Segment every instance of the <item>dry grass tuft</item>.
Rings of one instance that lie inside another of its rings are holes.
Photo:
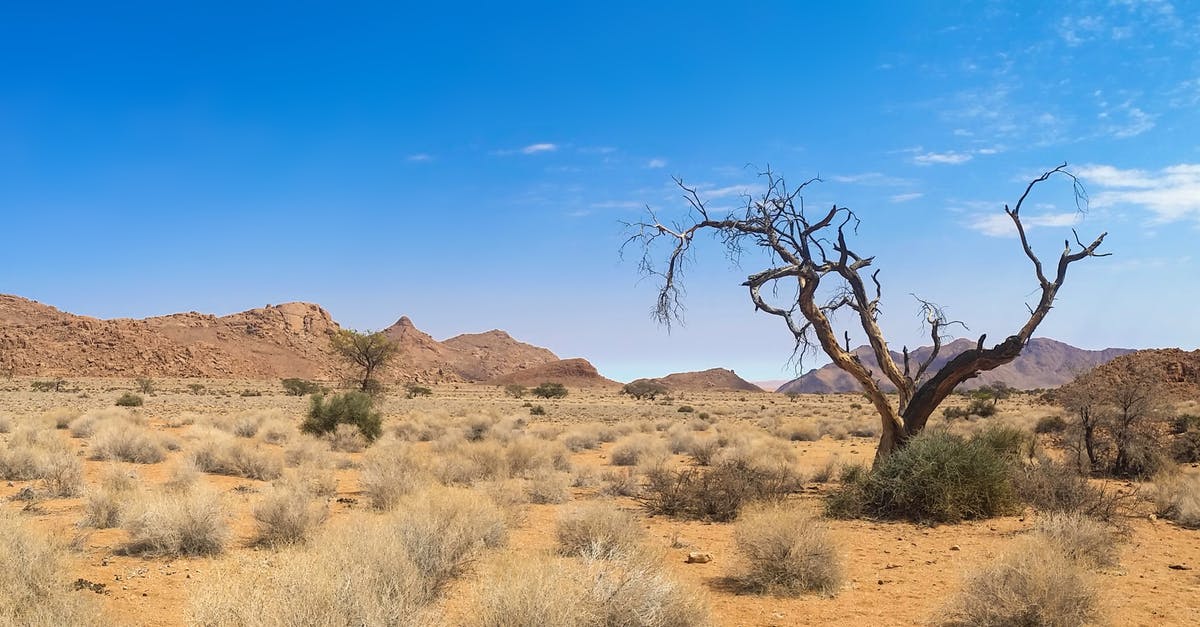
[[[1160,476],[1156,482],[1155,487],[1154,499],[1158,515],[1173,521],[1184,527],[1193,528],[1200,528],[1200,474],[1180,474],[1173,476]]]
[[[328,508],[325,502],[314,500],[304,485],[283,485],[273,488],[253,507],[252,514],[257,526],[256,541],[261,544],[275,546],[304,542],[328,517]]]
[[[408,443],[394,441],[376,444],[364,457],[360,483],[375,509],[385,510],[392,509],[401,499],[429,481],[426,458]]]
[[[1043,538],[1034,537],[1018,544],[1014,550],[985,566],[966,581],[962,590],[937,622],[947,626],[997,627],[1017,625],[1076,626],[1094,624],[1100,615],[1097,591],[1082,567]]]
[[[666,460],[669,456],[669,451],[663,443],[654,437],[643,435],[634,435],[626,438],[616,443],[612,449],[609,457],[612,464],[619,466],[635,466],[641,464],[653,464]]]
[[[617,508],[612,502],[594,502],[582,505],[565,512],[560,518],[557,525],[558,550],[561,554],[572,556],[587,554],[599,557],[609,557],[628,553],[641,543],[645,535],[645,531],[634,516]]]
[[[472,625],[480,627],[542,626],[551,627],[703,627],[711,624],[710,612],[701,592],[676,580],[661,567],[661,557],[637,552],[612,559],[554,559],[543,556],[535,560],[510,558],[499,562],[480,587],[470,613]]]
[[[216,431],[209,431],[193,445],[190,458],[193,464],[202,472],[240,477],[259,480],[274,480],[282,474],[282,461],[277,455],[260,449],[255,443]]]
[[[131,503],[127,514],[123,517],[122,526],[129,534],[129,542],[124,549],[126,553],[175,556],[219,554],[223,551],[230,533],[225,509],[217,493],[198,489],[182,493],[166,493],[147,495]]]
[[[5,565],[0,574],[0,625],[98,625],[104,622],[87,599],[70,591],[66,574],[66,561],[61,549],[47,543],[27,528],[13,514],[0,510],[0,560]]]
[[[132,463],[149,464],[161,462],[166,457],[166,450],[161,439],[148,432],[142,427],[126,422],[113,421],[101,426],[92,438],[88,448],[89,459],[98,460],[123,461]]]
[[[1118,547],[1122,538],[1113,526],[1076,512],[1077,513],[1053,513],[1039,517],[1034,532],[1049,545],[1056,547],[1064,553],[1067,557],[1088,568],[1111,567],[1118,563]]]
[[[745,563],[744,570],[736,577],[747,590],[758,593],[770,593],[793,596],[812,591],[827,596],[836,595],[844,579],[842,559],[824,524],[792,504],[779,503],[754,505],[746,509],[735,528],[735,540],[738,552]]]
[[[99,488],[88,492],[84,501],[84,518],[79,522],[79,526],[101,529],[116,527],[120,524],[122,514],[134,495],[137,488],[136,476],[115,464],[106,470]]]

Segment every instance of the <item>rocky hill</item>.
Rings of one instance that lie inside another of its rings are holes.
[[[1176,348],[1139,350],[1116,358],[1092,370],[1084,379],[1085,383],[1104,385],[1123,380],[1129,381],[1128,375],[1133,375],[1134,382],[1145,376],[1151,381],[1162,385],[1161,389],[1167,400],[1177,401],[1190,400],[1200,400],[1200,350],[1186,351]]]
[[[1133,351],[1129,349],[1110,348],[1098,351],[1081,349],[1047,338],[1033,338],[1016,360],[964,383],[961,388],[970,389],[994,382],[1002,382],[1019,389],[1031,389],[1057,387],[1072,380],[1075,376]],[[777,391],[783,393],[830,393],[859,391],[860,387],[853,377],[832,364],[813,370],[779,387]],[[958,339],[944,346],[927,372],[931,374],[959,353],[974,347],[974,340]],[[853,351],[881,382],[886,382],[869,346],[863,345]],[[931,347],[922,347],[911,352],[911,359],[918,363],[929,355]],[[902,355],[892,352],[897,364],[902,364]],[[885,390],[893,391],[894,387],[889,383],[883,386]]]
[[[731,370],[720,368],[713,368],[704,371],[676,373],[651,380],[662,384],[672,391],[707,391],[714,390],[737,391],[763,391],[760,387],[743,379]]]
[[[344,376],[344,363],[330,351],[329,335],[340,328],[327,311],[312,303],[277,304],[221,317],[193,312],[140,319],[99,319],[66,313],[44,304],[11,295],[0,295],[0,371],[27,376],[266,378],[298,377],[331,380]],[[406,316],[383,332],[400,345],[398,358],[382,375],[385,380],[433,382],[486,380],[505,372],[557,361],[553,352],[517,341],[500,331],[458,336],[441,343],[417,329]]]
[[[545,382],[560,383],[567,387],[597,388],[620,387],[620,383],[603,377],[589,361],[579,358],[551,362],[520,369],[492,379],[488,382],[495,385],[515,384],[533,387]]]

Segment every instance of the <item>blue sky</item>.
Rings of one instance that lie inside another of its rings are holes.
[[[290,300],[318,301],[346,326],[380,329],[404,314],[437,338],[497,328],[566,356],[584,356],[618,380],[724,365],[751,379],[790,378],[790,336],[777,319],[754,313],[740,282],[763,263],[751,255],[733,267],[716,245],[700,247],[689,273],[686,324],[668,332],[649,317],[656,286],[639,278],[634,258],[620,259],[621,221],[640,218],[647,204],[668,216],[684,209],[672,175],[698,187],[714,206],[732,207],[762,184],[756,174],[767,165],[793,180],[823,177],[805,198],[808,206],[848,205],[864,219],[856,245],[884,270],[884,325],[894,347],[923,343],[912,293],[937,301],[977,333],[1000,339],[1018,327],[1037,284],[1000,212],[1032,175],[1066,160],[1081,177],[1093,201],[1086,216],[1076,212],[1066,184],[1043,186],[1025,218],[1042,257],[1055,259],[1072,225],[1085,237],[1107,230],[1109,257],[1075,265],[1041,334],[1084,347],[1198,346],[1195,244],[1200,228],[1200,9],[1193,3],[1121,1],[1065,3],[597,3],[494,3],[438,8],[432,3],[9,3],[0,9],[0,190],[0,290],[98,317],[144,316],[191,310],[224,313]]]

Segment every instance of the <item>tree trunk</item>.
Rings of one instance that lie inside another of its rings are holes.
[[[889,420],[884,420],[882,432],[874,461],[874,466],[878,466],[881,461],[889,455],[903,447],[908,438],[907,432],[901,425]]]

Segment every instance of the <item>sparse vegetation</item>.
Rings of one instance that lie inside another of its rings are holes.
[[[123,394],[116,400],[115,405],[122,407],[140,407],[144,404],[144,400],[142,396],[128,392]]]
[[[61,549],[40,538],[13,514],[7,511],[0,511],[0,553],[4,566],[0,571],[0,612],[0,625],[101,625],[105,622],[89,599],[70,590],[66,557]]]
[[[646,399],[653,400],[659,396],[666,395],[668,391],[667,387],[663,384],[657,381],[649,379],[638,379],[623,386],[621,393],[628,395],[638,400]]]
[[[807,592],[830,596],[837,594],[844,577],[841,556],[822,522],[792,504],[773,503],[750,506],[739,519],[735,531],[736,548],[745,565],[738,578],[741,585],[751,592],[796,595]]]
[[[122,527],[129,533],[129,542],[125,548],[126,553],[172,556],[211,555],[223,552],[230,535],[226,512],[218,494],[209,491],[197,489],[186,492],[151,494],[134,501],[122,521]]]
[[[633,515],[619,509],[612,502],[594,502],[572,508],[560,516],[557,526],[558,551],[564,555],[573,556],[588,555],[605,559],[629,554],[644,540],[645,532]]]
[[[301,425],[301,432],[317,435],[327,434],[334,431],[339,424],[349,424],[355,426],[370,443],[382,434],[382,415],[375,409],[373,397],[365,392],[351,391],[328,398],[328,402],[322,394],[316,394],[311,397],[309,410],[306,418]]]
[[[568,395],[568,391],[565,386],[560,383],[550,382],[544,382],[531,390],[532,394],[540,398],[550,399],[555,398],[563,398]]]
[[[841,484],[827,502],[827,512],[834,517],[860,517],[901,518],[924,522],[943,523],[991,517],[1012,511],[1019,501],[1013,482],[1014,469],[1017,462],[1013,442],[1020,442],[1020,435],[992,429],[966,439],[939,429],[920,434],[901,450],[885,458],[870,472],[859,469],[843,472]]]
[[[743,506],[755,501],[777,501],[798,488],[799,479],[790,468],[782,467],[771,469],[755,466],[743,460],[732,460],[717,464],[707,469],[685,468],[675,470],[663,467],[654,467],[646,473],[646,484],[637,498],[650,513],[723,522],[735,519]]]
[[[290,396],[302,396],[319,393],[323,391],[321,386],[317,383],[308,380],[297,378],[286,378],[281,380],[281,384],[286,394]]]

